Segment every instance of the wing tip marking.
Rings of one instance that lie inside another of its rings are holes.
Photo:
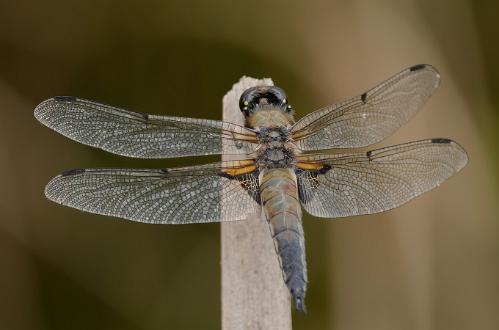
[[[436,77],[437,81],[436,87],[438,87],[438,82],[440,79],[440,74],[438,70],[433,66],[430,64],[417,64],[410,67],[408,68],[409,72],[423,71],[424,70],[432,72]]]
[[[453,141],[451,139],[445,138],[433,138],[432,140],[431,138],[431,143],[438,144],[451,144]]]
[[[76,101],[77,98],[73,96],[57,96],[53,97],[53,100],[59,102],[72,102]]]
[[[366,92],[362,94],[361,96],[361,100],[365,105],[367,102],[367,92]]]
[[[59,175],[62,177],[77,175],[84,173],[87,170],[83,169],[79,168],[80,169],[72,169],[64,171]]]
[[[469,158],[468,154],[464,148],[457,142],[453,140],[446,138],[431,138],[431,143],[435,144],[450,145],[460,158],[459,164],[457,164],[456,171],[457,172],[461,170],[461,169],[465,167],[469,160]]]
[[[43,101],[34,108],[34,115],[36,119],[46,126],[51,127],[52,119],[50,113],[56,111],[53,106],[58,103],[70,102],[74,102],[78,99],[73,96],[56,96]]]
[[[418,65],[414,65],[409,68],[410,71],[412,72],[421,70],[428,67],[430,65],[424,64],[416,64]]]

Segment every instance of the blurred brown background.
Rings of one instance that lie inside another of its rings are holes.
[[[34,119],[31,111],[41,100],[56,95],[74,95],[149,113],[221,119],[221,98],[240,76],[270,77],[287,91],[299,117],[323,105],[357,95],[402,69],[417,63],[431,63],[439,69],[443,78],[440,89],[418,116],[382,145],[429,137],[448,137],[458,140],[469,153],[470,163],[462,172],[435,190],[394,211],[378,215],[336,220],[304,219],[309,267],[308,315],[293,314],[294,329],[499,329],[498,157],[499,77],[499,4],[494,1],[449,0],[319,1],[76,1],[0,1],[0,169],[3,177],[0,192],[0,329],[220,329],[219,224],[156,227],[83,213],[48,202],[43,195],[43,188],[50,178],[65,169],[83,167],[164,167],[207,162],[212,158],[146,161],[127,159],[77,144],[45,128]]]

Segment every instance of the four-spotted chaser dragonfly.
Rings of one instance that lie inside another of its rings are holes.
[[[381,141],[411,119],[439,86],[439,74],[431,65],[414,65],[359,96],[311,113],[295,122],[293,111],[283,90],[274,86],[258,86],[247,89],[240,97],[239,107],[245,117],[245,127],[222,121],[142,114],[74,97],[55,97],[42,102],[34,111],[35,117],[46,126],[76,141],[120,155],[142,158],[163,158],[220,154],[240,155],[238,160],[224,161],[205,165],[166,169],[75,169],[66,171],[52,179],[45,188],[45,194],[52,201],[85,211],[147,223],[182,224],[241,220],[260,211],[268,222],[285,282],[298,310],[304,311],[307,277],[301,205],[310,214],[317,217],[332,218],[376,213],[392,209],[435,187],[464,167],[467,162],[467,153],[455,142],[445,138],[433,138],[362,152],[346,153],[332,152],[303,153],[316,150],[364,147]]]

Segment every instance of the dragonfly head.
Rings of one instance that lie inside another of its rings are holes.
[[[279,109],[287,114],[292,114],[292,107],[288,104],[286,94],[283,89],[276,86],[258,86],[252,87],[244,91],[239,100],[239,108],[247,118],[260,109],[267,108]]]

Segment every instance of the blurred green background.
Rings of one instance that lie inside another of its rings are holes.
[[[398,209],[379,215],[337,220],[304,219],[309,270],[308,315],[293,314],[294,329],[499,329],[498,155],[499,81],[499,6],[497,2],[464,0],[300,1],[16,1],[0,0],[0,166],[2,179],[0,197],[0,329],[220,329],[220,238],[218,224],[171,226],[146,225],[83,213],[48,202],[43,195],[43,188],[50,178],[65,169],[85,167],[168,167],[212,161],[210,157],[173,160],[130,160],[72,142],[37,123],[31,112],[35,105],[53,95],[75,95],[147,113],[221,119],[221,98],[241,76],[270,77],[286,91],[299,117],[322,106],[360,94],[380,81],[415,63],[433,63],[444,77],[439,90],[416,118],[382,145],[429,137],[448,137],[458,140],[469,153],[470,163],[462,172],[435,190]]]

